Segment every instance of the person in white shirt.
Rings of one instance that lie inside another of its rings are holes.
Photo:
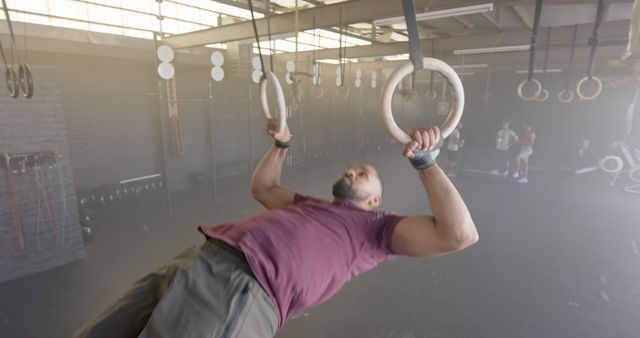
[[[490,173],[497,175],[502,175],[506,177],[508,175],[510,166],[509,154],[509,150],[512,144],[518,141],[518,138],[515,132],[509,128],[511,124],[507,121],[502,122],[502,128],[498,132],[496,136],[496,168]],[[505,170],[503,174],[498,169],[503,162],[505,165]]]

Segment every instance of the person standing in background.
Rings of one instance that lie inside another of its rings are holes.
[[[459,123],[456,128],[451,134],[448,139],[447,147],[448,153],[447,172],[448,176],[452,177],[456,177],[459,170],[459,154],[461,150],[464,145],[464,140],[461,136],[461,131],[462,123]]]
[[[514,142],[518,141],[518,137],[514,131],[510,129],[510,124],[507,120],[502,123],[502,128],[498,132],[496,138],[496,158],[495,169],[490,173],[497,175],[502,175],[506,177],[508,175],[510,167],[509,150],[511,146]],[[504,164],[505,170],[503,174],[498,170],[502,163]]]
[[[519,153],[516,159],[517,163],[516,169],[513,174],[513,178],[519,178],[518,182],[523,183],[528,183],[528,158],[532,155],[533,151],[533,145],[535,142],[536,135],[532,128],[531,124],[525,124],[523,129],[526,135],[524,140],[521,141],[521,148]]]

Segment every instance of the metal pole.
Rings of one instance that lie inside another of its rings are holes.
[[[216,161],[214,153],[213,124],[213,83],[210,78],[208,86],[209,88],[208,110],[207,117],[208,125],[208,129],[207,133],[210,159],[211,171],[211,183],[212,195],[214,202],[217,197],[217,182]]]
[[[157,108],[161,142],[161,149],[162,167],[161,169],[164,183],[166,203],[168,212],[172,213],[173,209],[169,189],[169,182],[167,164],[167,157],[165,156],[167,149],[165,135],[165,123],[164,116],[165,116],[163,107],[166,107],[163,95],[164,91],[162,83],[162,79],[158,76],[157,72],[154,72],[156,80],[156,90],[158,94],[157,98]],[[157,69],[158,65],[158,59],[155,54],[158,46],[157,33],[153,32],[154,44],[153,58]]]
[[[247,116],[248,120],[248,128],[249,136],[248,134],[249,148],[249,165],[250,173],[252,173],[254,169],[253,148],[252,139],[253,139],[252,135],[253,131],[252,132],[251,114],[253,106],[252,101],[253,103],[253,92],[254,92],[252,84],[249,84],[249,107]]]
[[[631,135],[633,127],[633,120],[635,113],[636,109],[636,105],[640,96],[640,88],[636,88],[633,99],[629,105],[626,118],[625,138],[627,141],[631,141]]]

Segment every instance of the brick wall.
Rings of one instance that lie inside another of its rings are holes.
[[[152,63],[108,58],[90,58],[83,56],[68,56],[61,60],[54,60],[60,70],[60,86],[67,129],[69,137],[69,145],[75,177],[76,187],[81,189],[116,183],[124,179],[158,173],[162,165],[161,159],[160,132],[157,114],[157,97],[155,96],[154,67]]]
[[[0,185],[0,282],[58,266],[80,258],[84,255],[84,246],[79,225],[72,169],[70,162],[61,95],[58,83],[59,73],[53,68],[34,67],[32,71],[35,82],[35,93],[32,99],[28,100],[21,97],[13,99],[8,96],[4,81],[0,81],[0,153],[15,153],[53,151],[59,156],[57,167],[38,170],[37,177],[35,170],[13,174],[21,223],[21,232],[24,239],[24,250],[19,243],[12,222],[8,184],[3,172]],[[38,196],[40,196],[40,209],[38,206]]]

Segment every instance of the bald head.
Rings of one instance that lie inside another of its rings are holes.
[[[333,185],[333,194],[336,199],[341,200],[351,200],[359,204],[364,208],[368,210],[373,209],[379,206],[381,202],[383,189],[381,180],[376,169],[371,165],[363,163],[355,163],[346,168],[344,173],[337,182]]]

